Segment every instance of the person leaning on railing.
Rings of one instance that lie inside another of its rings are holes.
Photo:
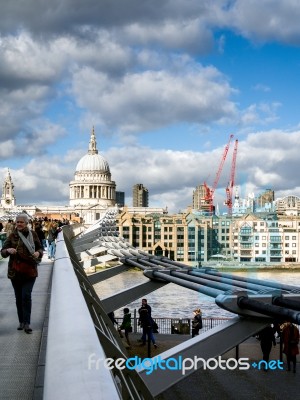
[[[15,293],[17,310],[19,322],[18,330],[23,330],[28,334],[32,333],[32,328],[30,327],[31,317],[31,308],[32,304],[31,295],[36,278],[38,275],[37,266],[43,255],[43,248],[36,233],[28,228],[29,219],[27,214],[19,214],[16,218],[16,227],[10,235],[6,239],[1,250],[1,254],[4,258],[9,257],[7,277],[12,280],[11,281]]]

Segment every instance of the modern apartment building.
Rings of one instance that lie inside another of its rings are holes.
[[[191,209],[184,213],[171,215],[160,213],[147,213],[134,214],[125,208],[120,213],[117,219],[117,224],[120,235],[133,246],[142,249],[150,254],[169,257],[170,259],[194,266],[198,266],[203,261],[207,261],[213,256],[217,254],[221,254],[225,257],[231,258],[231,220],[227,217],[219,217],[215,216],[207,217],[203,216],[199,213],[192,212]]]
[[[206,216],[191,209],[184,213],[171,215],[160,213],[132,213],[124,208],[117,218],[117,225],[121,236],[135,247],[142,249],[150,254],[168,257],[173,260],[196,267],[202,262],[217,259],[225,259],[244,263],[251,262],[300,262],[300,217],[280,216],[274,213],[249,214],[241,217],[217,216]]]
[[[234,221],[232,229],[233,231],[233,256],[235,260],[242,262],[249,262],[253,261],[260,262],[299,262],[300,258],[300,217],[279,216],[276,214],[268,214],[262,218],[255,215],[247,216]]]

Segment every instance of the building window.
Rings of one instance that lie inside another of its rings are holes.
[[[285,247],[289,247],[289,243],[285,243]]]
[[[296,247],[296,243],[292,243],[292,247]]]
[[[285,236],[285,240],[289,240],[289,236]]]
[[[292,236],[292,240],[296,240],[296,236]]]

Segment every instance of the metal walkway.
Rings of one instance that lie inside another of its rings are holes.
[[[1,260],[0,265],[0,319],[1,323],[0,328],[0,385],[1,391],[0,398],[9,400],[18,399],[27,400],[36,399],[42,399],[43,393],[43,384],[45,360],[45,339],[47,332],[47,306],[49,301],[51,276],[53,263],[46,260],[41,263],[39,267],[39,274],[34,287],[32,295],[32,324],[33,332],[30,336],[23,331],[17,331],[18,321],[14,293],[10,280],[6,278],[7,270],[7,260]]]

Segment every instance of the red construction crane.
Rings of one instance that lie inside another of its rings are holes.
[[[206,190],[205,199],[206,202],[209,206],[209,212],[213,212],[214,207],[213,202],[214,193],[218,184],[223,167],[224,163],[226,159],[229,148],[231,141],[234,136],[232,133],[229,138],[228,144],[226,146],[224,150],[220,164],[213,184],[212,189],[209,189],[205,182],[204,185]]]
[[[235,143],[232,160],[230,177],[230,181],[226,189],[226,198],[225,205],[227,205],[228,209],[228,214],[231,215],[232,213],[232,201],[233,189],[235,181],[236,162],[238,145],[238,140],[236,140]]]

